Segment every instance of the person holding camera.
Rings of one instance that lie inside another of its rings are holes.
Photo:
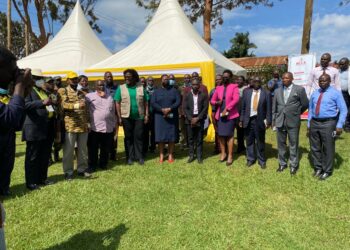
[[[12,171],[15,157],[15,131],[21,129],[25,115],[25,106],[24,97],[30,93],[32,87],[31,70],[29,69],[21,70],[17,67],[16,58],[10,51],[5,48],[0,46],[0,89],[8,90],[11,85],[13,90],[11,92],[12,98],[6,103],[0,102],[0,157],[1,161],[0,170],[0,175],[1,195],[9,195],[10,193],[8,188],[10,183],[10,175]],[[4,230],[5,212],[0,202],[0,249],[6,249]]]
[[[54,129],[56,113],[53,107],[55,103],[51,96],[49,94],[50,84],[49,82],[45,83],[44,77],[40,69],[32,69],[32,74],[35,85],[30,95],[27,96],[25,100],[25,105],[27,113],[23,128],[22,140],[26,142],[25,167],[25,171],[26,187],[30,190],[35,190],[40,189],[39,185],[49,185],[54,183],[51,181],[47,180],[49,162],[54,136]]]

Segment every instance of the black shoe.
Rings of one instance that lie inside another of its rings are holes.
[[[74,178],[73,174],[65,174],[65,179],[68,181],[74,180],[72,179]]]
[[[87,171],[82,172],[78,173],[78,176],[86,178],[91,178],[92,176],[92,174]]]
[[[36,184],[29,184],[28,186],[27,184],[27,189],[28,189],[32,191],[36,190],[40,190],[40,187]]]
[[[203,164],[203,161],[200,157],[198,160],[197,158],[198,164]]]
[[[187,161],[187,163],[190,163],[194,161],[194,157],[192,156],[190,156]]]
[[[129,159],[128,158],[127,164],[129,165],[133,165],[133,160]]]
[[[260,164],[259,162],[259,164],[261,168],[262,169],[266,169],[266,163],[265,162]]]
[[[319,181],[320,180],[324,181],[325,180],[331,176],[332,175],[328,173],[324,173],[319,177]]]
[[[280,165],[279,164],[279,168],[275,171],[279,172],[283,172],[287,167],[287,165],[284,166]]]
[[[297,173],[298,167],[291,167],[290,169],[290,173],[291,175],[295,175]]]
[[[40,183],[40,185],[46,186],[55,184],[56,182],[48,180],[43,181],[45,182]]]
[[[256,162],[251,161],[247,161],[246,165],[248,168],[253,166],[255,163]]]
[[[144,159],[140,159],[139,161],[139,165],[144,165]]]
[[[0,196],[10,196],[13,194],[8,190],[3,190],[5,191],[0,191]]]
[[[313,176],[317,178],[321,176],[322,174],[322,170],[315,170],[313,174]]]

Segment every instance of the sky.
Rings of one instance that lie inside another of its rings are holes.
[[[303,22],[305,0],[276,0],[272,8],[261,6],[256,6],[249,10],[242,8],[223,12],[224,18],[224,24],[212,31],[212,46],[219,51],[227,50],[230,46],[230,40],[234,37],[236,32],[250,32],[250,41],[257,45],[257,49],[252,50],[258,56],[287,55],[295,55],[300,53]],[[350,6],[339,6],[340,0],[314,0],[314,4],[312,25],[311,44],[310,52],[315,53],[318,59],[322,53],[327,52],[331,53],[334,60],[338,60],[342,57],[350,57]],[[100,0],[96,6],[95,12],[99,19],[98,23],[102,29],[102,33],[97,35],[108,48],[114,53],[126,47],[136,39],[142,32],[147,25],[146,18],[150,12],[137,6],[134,0]],[[202,33],[202,19],[193,25],[201,35]],[[6,11],[6,6],[5,1],[0,1],[0,11]],[[55,32],[59,31],[61,25],[55,24]],[[19,18],[14,14],[13,19]]]

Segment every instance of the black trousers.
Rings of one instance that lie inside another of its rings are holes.
[[[311,155],[315,171],[321,170],[325,173],[332,174],[333,170],[335,151],[335,140],[333,136],[334,130],[335,132],[337,120],[320,121],[316,121],[312,119],[310,123],[310,132],[309,137],[311,149]]]
[[[123,127],[125,136],[125,145],[127,153],[127,158],[130,160],[138,160],[143,159],[143,136],[144,124],[144,120],[140,119],[122,118]]]
[[[265,135],[266,131],[265,129],[261,129],[258,125],[256,117],[251,117],[248,126],[244,130],[246,142],[246,151],[247,161],[254,162],[255,162],[257,158],[260,165],[266,162],[265,153]]]
[[[0,132],[0,192],[4,192],[9,190],[11,178],[11,174],[13,170],[14,166],[15,156],[15,151],[16,143],[15,145],[16,136],[15,131],[3,131],[5,132]]]
[[[236,127],[237,129],[237,145],[238,143],[237,148],[237,150],[243,150],[245,149],[244,138],[244,128],[242,128],[238,126]]]
[[[114,140],[114,136],[117,132],[115,129],[112,133],[113,135],[109,138],[110,142],[108,143],[110,143],[109,156],[111,160],[115,160],[117,155],[117,143],[118,145],[117,141]]]
[[[32,184],[43,184],[47,180],[48,174],[49,160],[51,155],[53,142],[55,135],[54,121],[55,120],[51,119],[48,124],[48,133],[47,138],[43,140],[33,141],[27,141],[26,153],[25,158],[25,177],[27,185]]]
[[[350,96],[348,91],[342,91],[342,94],[346,104],[348,111],[347,117],[345,123],[344,127],[346,128],[344,129],[350,129]]]
[[[103,133],[99,132],[91,131],[88,136],[88,160],[89,168],[90,168],[96,171],[97,167],[104,168],[106,168],[108,163],[109,154],[114,145],[111,143],[115,141],[113,140],[114,134],[113,132],[109,133]]]
[[[190,124],[186,124],[187,128],[187,134],[189,146],[189,156],[192,157],[194,156],[195,150],[196,152],[197,159],[202,159],[203,143],[204,123],[201,123],[200,126],[196,126],[192,127]]]
[[[34,184],[40,184],[44,183],[47,178],[48,174],[49,159],[51,154],[52,146],[52,142],[49,138],[45,140],[35,141],[27,141],[26,145],[25,166],[25,179],[27,185]]]

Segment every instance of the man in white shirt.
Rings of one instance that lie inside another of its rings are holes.
[[[331,61],[331,55],[328,53],[324,53],[321,57],[320,62],[320,66],[317,67],[312,70],[309,77],[307,85],[307,93],[309,97],[314,91],[315,90],[319,89],[318,81],[319,77],[325,73],[326,74],[330,75],[331,79],[331,81],[330,85],[340,91],[341,90],[339,76],[339,72],[336,68],[329,65]]]
[[[342,94],[344,98],[348,110],[350,110],[350,85],[349,66],[349,59],[345,57],[339,60],[339,68],[340,82]],[[344,127],[344,131],[349,132],[350,132],[350,112],[348,112]]]
[[[186,118],[185,122],[187,126],[187,130],[189,146],[189,155],[188,164],[195,160],[194,159],[195,150],[196,148],[196,153],[197,159],[200,164],[203,162],[202,155],[202,151],[204,128],[204,123],[208,112],[209,98],[207,94],[200,91],[200,81],[197,79],[192,79],[192,88],[191,92],[186,95],[184,99],[183,109]]]

